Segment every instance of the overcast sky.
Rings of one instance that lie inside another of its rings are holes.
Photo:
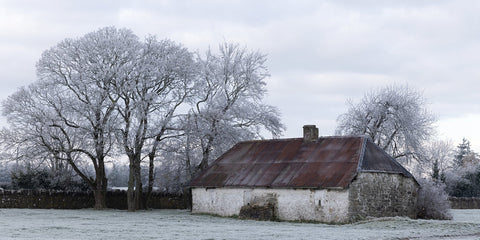
[[[422,1],[418,0],[406,1],[322,1],[242,0],[152,1],[50,0],[0,0],[0,99],[4,99],[21,87],[36,81],[35,66],[42,52],[66,38],[75,38],[107,26],[130,29],[141,38],[152,34],[161,39],[167,38],[183,44],[192,51],[203,51],[209,47],[216,48],[221,41],[234,42],[253,50],[257,50],[268,55],[268,65],[271,76],[267,81],[268,94],[266,102],[280,108],[287,130],[284,137],[300,137],[304,124],[317,124],[321,135],[334,135],[337,116],[347,111],[346,99],[358,102],[366,91],[393,84],[407,84],[411,87],[422,92],[429,102],[428,109],[437,116],[439,139],[451,139],[456,146],[464,136],[471,141],[474,149],[480,152],[480,1]]]

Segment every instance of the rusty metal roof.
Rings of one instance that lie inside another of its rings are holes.
[[[304,142],[302,138],[250,141],[238,143],[219,158],[191,182],[191,187],[255,187],[278,188],[347,188],[358,172],[381,172],[398,173],[411,177],[410,173],[367,138],[363,137],[321,137],[316,142]]]

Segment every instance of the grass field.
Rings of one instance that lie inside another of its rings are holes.
[[[268,222],[234,219],[200,215],[191,215],[189,211],[183,210],[162,210],[142,211],[133,213],[117,210],[110,210],[98,211],[89,209],[81,210],[0,209],[0,239],[107,239],[111,240],[130,239],[273,239],[417,239],[480,239],[480,210],[452,210],[454,219],[450,221],[416,220],[398,217],[392,218],[369,219],[355,224],[339,225],[280,222]]]

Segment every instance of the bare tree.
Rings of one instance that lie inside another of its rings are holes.
[[[338,124],[336,133],[340,135],[367,135],[380,147],[396,159],[408,161],[414,159],[419,159],[418,154],[422,152],[421,148],[423,143],[427,141],[434,131],[433,124],[436,118],[426,110],[426,102],[421,93],[413,90],[405,86],[397,86],[393,85],[366,94],[360,102],[356,104],[349,102],[349,108],[347,112],[339,116],[337,120]]]
[[[149,160],[149,179],[147,200],[152,191],[154,176],[154,162],[158,146],[162,140],[177,133],[172,131],[177,109],[189,97],[192,80],[196,76],[195,72],[196,68],[191,53],[179,45],[167,40],[159,41],[152,37],[146,40],[141,46],[141,50],[136,63],[136,71],[130,74],[131,78],[116,90],[120,99],[117,110],[121,117],[123,127],[119,129],[120,133],[120,142],[130,162],[130,169],[127,194],[129,211],[142,208],[142,195],[141,161],[147,156]]]
[[[188,172],[195,165],[194,172],[205,169],[211,160],[240,140],[251,139],[261,137],[261,132],[264,128],[275,137],[281,135],[284,127],[279,118],[279,113],[277,109],[262,102],[264,96],[266,92],[264,79],[269,76],[265,65],[266,57],[260,53],[241,48],[237,45],[224,43],[220,45],[218,54],[208,51],[201,61],[201,74],[196,86],[196,98],[192,103],[192,108],[184,120],[185,132],[185,150]],[[200,162],[192,162],[192,156],[200,156]]]
[[[453,166],[452,158],[453,154],[453,144],[449,141],[435,141],[425,144],[424,150],[422,157],[422,161],[418,164],[421,165],[422,171],[424,173],[428,173],[433,180],[438,181],[444,181],[446,172],[449,169]]]
[[[36,147],[56,158],[68,162],[79,176],[89,184],[94,193],[96,209],[106,208],[105,200],[107,185],[107,179],[105,173],[105,162],[114,147],[114,132],[117,119],[115,110],[119,97],[110,94],[120,83],[125,81],[132,70],[132,62],[136,52],[138,42],[137,37],[128,30],[109,27],[87,34],[79,39],[67,39],[43,53],[41,58],[37,64],[37,72],[39,79],[27,89],[21,90],[10,97],[4,105],[4,113],[13,127],[13,131],[20,131],[23,135],[22,139],[26,140],[32,136],[31,144]],[[78,162],[88,159],[95,170],[95,176],[89,176],[78,166]],[[22,109],[22,105],[28,106],[29,110]]]

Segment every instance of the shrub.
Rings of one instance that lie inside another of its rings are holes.
[[[85,191],[90,189],[87,183],[81,179],[78,178],[76,179],[68,173],[61,172],[53,173],[49,173],[46,169],[40,170],[36,170],[28,169],[30,170],[22,171],[12,172],[11,177],[11,187],[14,189],[33,189],[37,190],[39,189],[50,190],[73,191]]]
[[[478,167],[459,168],[454,171],[449,172],[446,179],[447,189],[450,196],[459,197],[480,197],[480,166]]]
[[[420,179],[419,183],[421,187],[418,194],[417,203],[417,217],[424,219],[452,220],[452,216],[450,212],[450,203],[448,199],[448,195],[445,190],[445,186],[442,182],[429,180],[425,179]]]
[[[48,177],[48,173],[46,171],[42,171],[26,170],[28,171],[23,172],[25,171],[12,172],[11,178],[12,186],[12,187],[16,189],[47,189],[50,184]]]

